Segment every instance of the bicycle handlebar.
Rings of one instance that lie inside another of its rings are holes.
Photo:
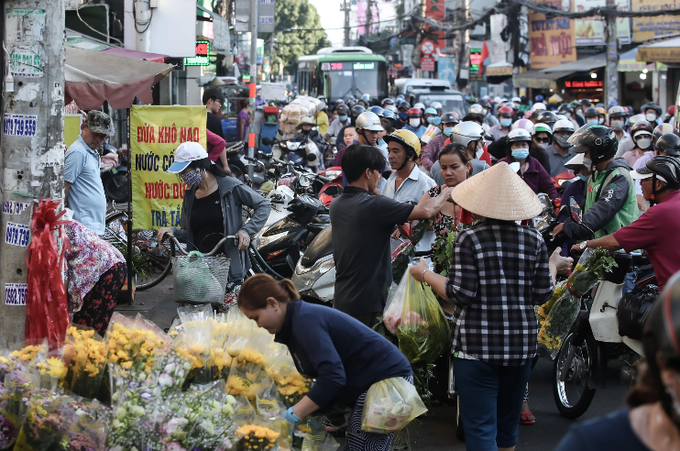
[[[238,246],[238,237],[235,235],[229,235],[222,238],[210,252],[202,254],[205,256],[214,256],[221,249],[222,249],[227,240],[231,239],[235,241],[234,245]],[[177,252],[185,256],[190,253],[182,247],[180,243],[174,235],[169,235],[164,238],[164,240],[169,239],[174,241]]]

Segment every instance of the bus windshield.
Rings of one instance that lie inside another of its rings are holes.
[[[321,68],[324,73],[326,82],[326,87],[324,95],[332,102],[338,99],[344,99],[351,95],[358,98],[363,94],[369,94],[371,98],[377,100],[386,97],[387,77],[385,63],[378,61],[362,61],[358,62],[348,61],[342,62],[327,62],[321,63]]]
[[[434,93],[421,95],[417,99],[418,102],[422,102],[427,108],[433,102],[439,102],[443,105],[442,112],[455,112],[459,114],[461,118],[465,115],[465,106],[463,96],[459,94]]]

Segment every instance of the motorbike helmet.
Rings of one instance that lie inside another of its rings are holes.
[[[564,104],[559,107],[558,112],[562,114],[568,113],[572,115],[574,114],[574,109],[568,104]]]
[[[484,114],[482,105],[478,104],[474,104],[470,106],[468,113],[469,114],[483,115]]]
[[[357,118],[367,110],[362,106],[360,105],[355,105],[351,107],[351,116],[356,119]]]
[[[538,135],[540,133],[547,133],[549,138],[549,144],[551,144],[553,139],[552,130],[551,130],[549,125],[542,123],[537,123],[534,127],[534,131],[533,135],[534,137]]]
[[[458,118],[454,113],[450,112],[443,114],[441,120],[441,124],[452,124],[456,125],[460,122]]]
[[[646,134],[653,135],[653,127],[648,121],[644,120],[640,120],[631,126],[630,133],[631,137],[634,138],[639,134]]]
[[[388,109],[384,109],[383,111],[383,115],[382,117],[390,120],[394,122],[396,122],[396,116],[394,112],[392,110]]]
[[[530,134],[525,130],[521,128],[513,130],[508,133],[507,138],[508,143],[519,142],[531,142],[532,138]]]
[[[316,124],[312,118],[308,117],[303,117],[298,123],[296,126],[296,129],[300,129],[303,125],[307,125],[316,126]]]
[[[415,107],[408,110],[408,117],[410,118],[414,117],[418,117],[418,118],[422,117],[422,112],[419,108]]]
[[[653,142],[656,143],[659,138],[663,135],[671,133],[673,133],[673,127],[671,124],[667,123],[663,123],[655,127],[653,131]]]
[[[342,103],[344,104],[339,104],[336,108],[338,115],[349,115],[350,111],[349,107],[346,104]]]
[[[369,108],[368,111],[372,112],[378,116],[379,117],[384,117],[384,111],[382,107],[378,106],[373,106]]]
[[[657,141],[655,147],[657,152],[663,153],[675,157],[680,157],[680,137],[673,133],[668,133],[661,136]]]
[[[356,126],[357,130],[383,131],[383,128],[379,117],[373,112],[368,111],[362,113],[357,117],[356,122]]]
[[[388,98],[383,99],[381,103],[381,106],[385,107],[385,105],[395,105],[395,103],[393,99],[388,97]]]
[[[386,105],[384,108],[385,111],[391,111],[395,117],[397,113],[398,115],[398,110],[396,106],[394,105]]]
[[[514,111],[511,106],[505,106],[501,108],[500,108],[498,112],[498,117],[511,118],[513,117]]]
[[[608,115],[610,120],[614,118],[620,117],[624,117],[628,116],[628,113],[623,107],[619,106],[613,106],[608,110]]]
[[[422,113],[425,109],[425,105],[423,103],[419,102],[415,104],[414,103],[413,108],[415,108],[421,110]]]
[[[547,124],[552,130],[552,128],[557,121],[557,117],[555,113],[551,111],[544,111],[539,114],[538,121],[540,123]]]
[[[370,102],[371,98],[370,94],[366,93],[364,93],[363,95],[362,93],[361,100],[363,101],[368,105]]]
[[[657,117],[661,115],[662,114],[662,110],[660,106],[652,102],[649,102],[641,106],[641,113],[645,113],[648,111],[647,110],[651,109],[655,111],[657,115]]]
[[[630,116],[630,117],[628,121],[630,127],[632,127],[638,122],[642,120],[646,120],[644,114],[637,114]]]
[[[397,104],[397,108],[400,110],[403,109],[407,109],[407,110],[411,108],[410,104],[406,101],[402,101],[402,102]]]
[[[600,113],[599,112],[597,109],[598,108],[591,107],[589,108],[587,108],[584,112],[584,116],[586,119],[590,117],[598,117]]]
[[[438,116],[438,113],[436,109],[432,107],[428,107],[427,109],[426,107],[424,114],[427,115],[431,115]]]
[[[568,148],[572,147],[572,144],[568,142],[569,137],[563,136],[557,133],[564,132],[568,132],[573,135],[575,129],[572,122],[567,119],[563,120],[559,120],[554,124],[553,131],[553,138],[556,144],[562,148]]]
[[[544,103],[540,102],[533,104],[533,109],[534,111],[541,110],[547,110],[547,108]]]
[[[437,110],[438,114],[441,114],[443,107],[442,103],[437,101],[435,101],[430,104],[430,107],[434,108]]]
[[[462,122],[454,127],[450,136],[450,142],[460,144],[467,148],[469,143],[473,141],[478,141],[483,138],[484,132],[483,128],[478,123],[468,121],[466,122]]]
[[[404,166],[410,157],[416,158],[420,155],[421,149],[421,144],[419,139],[415,133],[405,129],[399,129],[388,135],[383,138],[387,143],[394,141],[402,145],[405,149],[408,155],[408,156],[401,168]]]
[[[534,125],[532,121],[528,119],[521,119],[515,122],[514,122],[512,126],[512,130],[519,129],[523,129],[527,131],[530,135],[533,135],[534,131]]]
[[[568,142],[573,145],[573,148],[576,153],[582,153],[589,152],[591,161],[595,164],[614,158],[618,149],[618,140],[613,130],[605,126],[597,125],[587,125],[582,127],[578,130],[569,138]]]
[[[635,171],[631,172],[631,177],[636,180],[641,180],[652,177],[654,182],[658,179],[664,182],[667,186],[661,190],[665,190],[666,188],[676,190],[680,188],[680,159],[670,156],[655,156],[647,162],[645,168],[639,168]],[[654,189],[653,194],[657,194],[655,187],[656,183],[654,183]]]

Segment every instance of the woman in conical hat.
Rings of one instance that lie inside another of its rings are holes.
[[[513,450],[518,440],[518,425],[524,392],[530,373],[532,360],[536,355],[538,326],[533,307],[547,302],[553,291],[546,246],[540,233],[532,227],[520,225],[516,222],[535,217],[542,212],[542,206],[536,195],[508,164],[502,162],[458,184],[451,193],[454,202],[481,220],[470,228],[460,232],[455,239],[448,278],[431,272],[423,261],[409,270],[415,279],[428,284],[441,296],[454,304],[453,333],[454,368],[460,400],[461,414],[468,449],[488,449]]]

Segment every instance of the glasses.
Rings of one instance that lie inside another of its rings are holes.
[[[543,138],[535,137],[534,140],[538,143],[548,143],[550,142],[550,138]]]

